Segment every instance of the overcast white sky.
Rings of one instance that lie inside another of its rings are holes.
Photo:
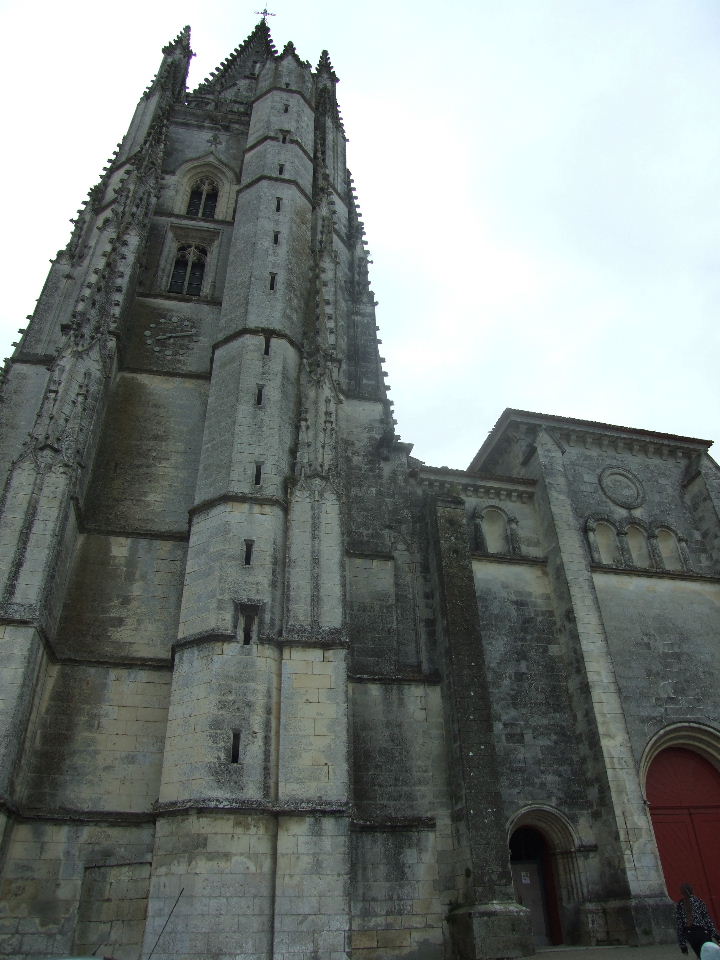
[[[504,408],[509,406],[713,439],[719,436],[720,258],[720,0],[462,0],[447,4],[418,1],[275,0],[269,21],[277,48],[292,38],[301,57],[315,63],[326,47],[341,81],[337,90],[348,136],[348,163],[353,173],[374,262],[371,275],[399,432],[429,464],[465,467]],[[0,6],[5,147],[0,158],[6,213],[0,253],[4,276],[0,316],[0,359],[35,305],[51,258],[68,241],[69,223],[128,124],[136,102],[158,67],[161,47],[187,22],[192,25],[191,87],[200,82],[255,27],[257,3],[244,6],[233,0],[126,0],[121,4],[5,0]]]

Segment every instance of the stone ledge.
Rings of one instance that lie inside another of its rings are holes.
[[[419,672],[413,673],[381,674],[362,674],[348,673],[348,682],[359,683],[400,684],[420,684],[437,685],[441,683],[442,679],[438,671],[433,671],[429,673],[423,673]]]
[[[547,557],[536,557],[523,555],[497,554],[489,554],[472,551],[470,556],[474,560],[480,560],[500,563],[521,564],[528,564],[545,566],[547,563]]]
[[[189,798],[177,801],[167,801],[154,803],[153,810],[157,816],[180,815],[190,812],[212,813],[212,812],[223,813],[227,812],[252,814],[261,813],[292,816],[297,815],[341,816],[348,817],[350,809],[348,802],[322,803],[301,800],[275,801],[259,798],[244,798],[202,797],[194,799]]]
[[[38,807],[12,802],[8,798],[0,797],[0,811],[18,821],[43,821],[77,823],[81,822],[96,823],[154,823],[156,818],[153,811],[85,810],[67,807],[49,808]]]
[[[177,379],[184,379],[197,380],[209,382],[211,378],[210,372],[200,372],[177,370],[166,370],[127,366],[121,366],[118,371],[120,373],[138,375],[146,375]]]
[[[249,503],[279,506],[283,510],[287,510],[287,500],[283,498],[271,495],[265,496],[247,493],[225,493],[209,499],[199,502],[191,507],[188,512],[192,519],[196,514],[211,510],[215,507],[227,503]]]
[[[645,577],[684,580],[690,582],[703,582],[720,583],[720,574],[703,574],[690,571],[675,571],[639,568],[619,567],[602,564],[591,564],[590,568],[593,573],[603,573],[625,575],[639,577]]]
[[[381,817],[364,819],[353,817],[350,822],[350,830],[356,832],[398,831],[421,830],[436,830],[436,818],[431,816],[426,817]]]

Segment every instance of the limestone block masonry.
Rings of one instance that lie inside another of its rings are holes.
[[[0,385],[0,958],[42,960],[70,953],[158,960],[493,960],[530,955],[539,944],[643,944],[671,938],[673,883],[668,850],[657,844],[644,780],[659,752],[689,750],[719,769],[720,565],[720,474],[704,441],[507,409],[466,472],[424,465],[398,437],[380,358],[364,231],[346,155],[333,66],[325,51],[314,70],[289,43],[278,53],[264,19],[204,83],[188,91],[189,27],[164,48],[160,67],[57,259]]]

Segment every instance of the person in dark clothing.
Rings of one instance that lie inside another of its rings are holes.
[[[709,941],[718,939],[719,935],[705,903],[693,894],[693,888],[691,884],[685,882],[681,887],[682,898],[677,902],[676,911],[676,926],[678,941],[682,953],[687,954],[689,944],[698,958],[703,944]]]

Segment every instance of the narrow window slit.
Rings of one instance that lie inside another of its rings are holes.
[[[271,338],[271,334],[265,334],[264,339],[264,356],[270,356]]]
[[[287,133],[283,133],[281,137],[281,142],[284,144],[288,143],[287,142]]]
[[[285,165],[281,163],[278,167],[278,175],[281,176],[284,174],[284,169]]]
[[[232,732],[231,759],[231,763],[239,763],[240,736],[240,732],[234,729]]]
[[[252,557],[254,541],[252,540],[244,540],[245,544],[244,565],[251,565],[252,561]]]
[[[269,288],[271,290],[275,290],[276,286],[276,273],[270,273],[270,277]]]
[[[256,463],[255,467],[254,484],[257,486],[261,484],[262,478],[262,463]]]
[[[263,399],[263,392],[264,388],[263,385],[258,385],[256,392],[256,405],[258,406],[262,405]]]
[[[281,210],[282,198],[278,197],[276,197],[276,212],[278,212]]]
[[[273,244],[278,246],[279,242],[279,238],[280,234],[278,230],[273,233]]]
[[[252,642],[252,638],[254,622],[254,616],[248,613],[243,616],[243,644],[248,645]]]

